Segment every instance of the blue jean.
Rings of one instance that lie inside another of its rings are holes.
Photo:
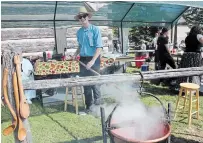
[[[87,108],[87,109],[93,104],[92,93],[93,92],[94,101],[99,101],[101,97],[100,85],[94,85],[90,86],[84,86],[85,103]],[[94,73],[89,70],[88,71],[85,67],[80,64],[80,75],[81,77],[92,76],[97,76]],[[100,73],[100,57],[98,57],[96,61],[95,60],[95,64],[92,67],[92,69],[99,73]],[[88,62],[92,60],[93,57],[80,57],[80,61],[84,63],[86,66]]]

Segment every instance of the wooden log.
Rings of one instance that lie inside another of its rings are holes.
[[[14,55],[15,55],[20,52],[19,49],[14,49],[14,51],[6,50],[4,50],[2,54],[3,60],[3,68],[5,67],[9,70],[8,83],[8,95],[10,103],[11,103],[12,107],[16,113],[16,107],[13,93],[12,74],[14,70],[13,59]],[[14,133],[15,143],[30,143],[32,142],[32,137],[31,133],[30,126],[28,119],[24,119],[23,122],[24,127],[26,128],[27,134],[26,139],[24,141],[20,142],[18,139],[18,130],[15,130]]]
[[[146,80],[157,79],[163,78],[162,79],[166,78],[164,79],[170,78],[183,77],[194,76],[198,76],[203,75],[203,71],[195,71],[191,72],[187,73],[189,72],[180,72],[166,73],[159,73],[150,75],[148,74],[149,75],[144,75],[144,79]]]
[[[12,47],[19,48],[22,52],[27,53],[32,52],[49,51],[53,50],[55,45],[54,38],[49,38],[45,39],[30,39],[16,40],[12,40],[2,41],[1,45],[2,50],[8,49],[9,50],[13,50],[11,49]]]
[[[145,53],[143,52],[147,53],[151,52],[155,52],[155,50],[131,50],[126,52],[127,53],[137,53],[142,52]]]
[[[129,60],[131,59],[124,61],[126,62],[145,62],[146,60],[145,59],[141,60]]]
[[[1,30],[1,41],[12,40],[32,39],[37,39],[50,38],[54,38],[54,29],[52,28],[4,28],[2,29]],[[66,38],[76,38],[76,35],[77,31],[80,27],[63,27],[61,28],[55,28],[58,29],[66,29]],[[104,26],[100,26],[99,29],[100,27],[102,37],[108,37],[108,39],[111,39],[113,34],[112,29],[109,28]]]
[[[35,56],[36,57],[43,57],[43,52],[35,52],[33,53],[22,53],[22,56],[25,57],[31,57],[29,56],[33,57]],[[46,51],[46,54],[48,52],[52,54],[53,56],[53,51]]]
[[[19,48],[21,49],[23,53],[37,52],[48,51],[52,51],[54,49],[55,45],[55,43],[54,38],[46,38],[42,39],[28,39],[16,40],[12,40],[2,41],[1,46],[2,50],[9,49],[10,46],[14,47]],[[66,47],[69,48],[78,48],[78,43],[76,38],[67,38],[64,45],[65,45],[64,48]],[[103,47],[108,46],[108,38],[106,37],[102,37]]]
[[[131,81],[138,82],[141,78],[142,77],[138,74],[140,73],[129,74],[125,73],[126,74],[115,74],[109,75],[93,76],[76,78],[52,79],[46,80],[28,81],[23,83],[24,90],[25,89],[43,89],[50,88],[67,87],[80,86],[91,85],[100,84],[98,85],[105,84],[123,82],[127,82]],[[151,71],[151,73],[150,74],[146,72],[142,72],[145,81],[146,80],[163,78],[170,78],[181,77],[199,75],[203,75],[203,70],[201,67],[199,70],[193,71],[190,68],[186,68],[184,72],[183,69],[170,70],[166,70],[166,72],[161,71]]]
[[[13,40],[30,39],[35,39],[50,38],[54,38],[54,32],[53,28],[4,28],[0,31],[2,32],[1,35],[2,35],[1,38],[2,41],[9,40]]]
[[[203,69],[203,67],[192,67],[188,68],[182,68],[176,69],[164,70],[150,71],[143,72],[143,74],[147,75],[145,74],[151,74],[156,72],[157,73],[168,73],[169,71],[172,72],[187,72],[198,71],[202,71]]]
[[[120,75],[116,76],[103,75],[101,76],[90,76],[88,77],[72,78],[57,79],[51,80],[53,79],[48,80],[44,80],[28,81],[23,83],[24,90],[25,89],[44,89],[49,88],[66,87],[80,86],[91,85],[100,84],[111,83],[122,82],[126,82],[134,80],[140,80],[140,76],[135,76],[133,80],[131,76],[127,77],[120,77]]]

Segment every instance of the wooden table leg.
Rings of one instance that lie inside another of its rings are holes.
[[[67,102],[68,98],[68,89],[69,91],[68,87],[66,87],[66,91],[64,104],[64,111],[67,111],[67,106],[68,100]]]

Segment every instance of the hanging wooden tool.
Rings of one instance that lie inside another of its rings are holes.
[[[15,71],[13,74],[13,81],[14,95],[16,103],[16,107],[18,122],[18,138],[21,142],[22,141],[26,138],[26,130],[23,126],[23,125],[20,115],[20,106],[18,89],[17,76]]]
[[[23,89],[22,80],[21,73],[21,69],[20,56],[14,56],[14,62],[16,65],[17,78],[19,91],[20,95],[20,113],[21,117],[27,119],[30,114],[29,106],[26,100]]]
[[[8,98],[8,91],[7,87],[8,79],[8,69],[5,68],[3,74],[3,93],[5,102],[8,107],[10,111],[12,116],[13,116],[13,120],[12,124],[3,130],[3,135],[7,136],[11,134],[16,129],[17,125],[17,118],[16,114],[11,105]]]

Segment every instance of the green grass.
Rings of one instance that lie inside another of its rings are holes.
[[[83,140],[88,142],[92,140],[94,140],[100,137],[101,140],[101,130],[100,119],[94,117],[90,115],[84,116],[79,116],[72,112],[63,112],[63,104],[55,106],[47,107],[42,108],[38,102],[34,102],[30,107],[31,107],[31,115],[29,118],[29,123],[30,123],[33,140],[34,143],[49,143],[54,142],[52,143],[61,142],[75,142]],[[11,123],[7,108],[3,107],[2,108],[2,130],[6,127]],[[2,135],[2,142],[5,143],[10,143],[14,142],[13,137],[13,135],[6,137]]]
[[[203,96],[200,96],[200,119],[198,120],[195,118],[192,119],[192,124],[190,128],[188,126],[188,114],[187,110],[184,112],[181,110],[178,111],[177,116],[175,120],[172,120],[172,134],[176,136],[176,137],[183,138],[190,140],[198,141],[202,143],[203,141]],[[172,117],[174,116],[174,112],[176,104],[177,96],[174,96],[178,94],[176,94],[171,91],[166,87],[158,86],[148,84],[146,85],[145,83],[146,90],[151,93],[155,94],[163,103],[166,108],[169,102],[172,106]],[[148,104],[150,103],[152,104],[156,103],[158,104],[160,103],[154,100],[156,99],[149,99],[149,97],[146,97],[146,100],[144,97],[143,102],[144,102]]]
[[[63,104],[58,105],[54,105],[47,107],[42,108],[38,101],[34,101],[34,103],[30,106],[31,112],[31,116],[29,117],[29,121],[31,128],[33,143],[76,143],[78,142],[83,143],[98,142],[96,143],[102,142],[101,123],[99,118],[96,118],[90,115],[83,116],[76,115],[73,111],[72,106],[68,106],[69,112],[63,112]],[[202,143],[203,141],[203,96],[200,96],[200,120],[194,119],[192,120],[192,124],[190,128],[188,128],[187,119],[187,114],[182,112],[178,113],[177,119],[172,121],[172,137],[173,143],[180,143],[184,141],[193,143],[196,141]],[[150,83],[145,83],[144,86],[147,92],[153,93],[155,95],[162,101],[166,108],[169,101],[172,105],[173,112],[175,107],[177,97],[175,93],[171,91],[166,87],[159,86],[148,84]],[[10,114],[7,107],[2,107],[1,112],[1,131],[11,123],[11,119]],[[146,104],[150,106],[155,104],[160,105],[156,99],[149,96],[142,96],[142,101]],[[14,143],[13,135],[11,135],[6,137],[2,135],[2,143]],[[114,102],[111,98],[110,100],[104,100],[109,103]]]

